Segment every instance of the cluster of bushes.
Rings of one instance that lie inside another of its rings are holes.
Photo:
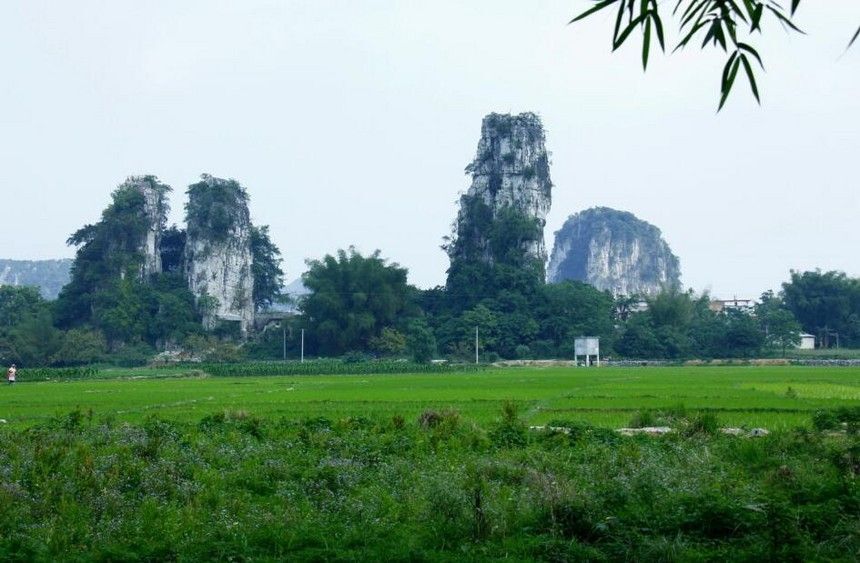
[[[813,426],[818,430],[825,431],[842,430],[855,435],[860,429],[860,407],[841,407],[833,410],[819,410],[813,416]]]
[[[425,411],[419,418],[270,420],[244,412],[218,412],[194,425],[152,418],[141,424],[120,424],[77,412],[22,432],[0,427],[0,560],[60,560],[75,557],[91,560],[411,559],[625,560],[853,560],[860,549],[860,491],[856,486],[860,445],[855,435],[796,430],[753,440],[697,432],[660,438],[626,437],[581,423],[557,421],[567,432],[533,432],[524,425],[510,406],[495,424],[478,425],[449,410]]]

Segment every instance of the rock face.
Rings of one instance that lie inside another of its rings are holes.
[[[650,295],[658,292],[664,287],[680,287],[680,272],[679,261],[663,238],[659,229],[627,212],[601,207],[597,207],[570,216],[561,229],[555,233],[555,242],[547,273],[548,281],[554,283],[569,280],[582,281],[617,295]]]
[[[145,235],[140,243],[139,251],[143,256],[143,261],[141,267],[141,277],[146,280],[155,274],[162,273],[161,248],[161,237],[165,227],[168,208],[165,195],[170,191],[169,187],[158,182],[154,176],[131,176],[118,188],[138,191],[143,196],[144,204],[143,209],[146,225]]]
[[[203,175],[201,182],[191,185],[188,190],[189,200],[187,206],[187,240],[185,250],[185,269],[189,288],[195,296],[203,313],[205,326],[212,328],[220,321],[237,322],[242,335],[253,327],[254,314],[251,236],[251,225],[246,192],[237,182]]]
[[[12,260],[0,259],[0,285],[23,286],[35,286],[39,288],[43,298],[51,300],[55,299],[64,285],[70,281],[70,271],[73,261],[72,259],[42,260],[31,261],[27,260]]]
[[[492,238],[490,224],[506,212],[514,211],[535,222],[536,236],[524,238],[518,242],[525,255],[544,263],[547,255],[542,235],[546,217],[550,209],[552,184],[549,173],[549,160],[545,145],[545,137],[540,118],[532,113],[513,115],[492,113],[484,118],[476,156],[473,162],[467,166],[466,173],[471,174],[472,182],[466,194],[461,197],[459,213],[454,227],[455,239],[447,249],[451,258],[465,257],[476,258],[492,264],[499,259],[498,253],[510,250],[500,248]],[[475,204],[483,204],[479,210]]]

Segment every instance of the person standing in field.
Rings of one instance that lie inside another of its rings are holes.
[[[7,374],[7,380],[9,385],[10,385],[14,384],[16,380],[17,370],[16,365],[12,364],[10,368],[8,369]]]

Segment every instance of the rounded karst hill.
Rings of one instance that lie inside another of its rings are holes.
[[[674,255],[657,227],[636,217],[631,213],[604,207],[597,207],[580,212],[569,217],[560,230],[555,233],[555,239],[547,273],[548,282],[555,283],[567,280],[582,281],[617,295],[646,295],[658,293],[663,287],[680,287],[680,270],[678,258]]]

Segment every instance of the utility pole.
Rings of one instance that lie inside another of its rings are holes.
[[[479,364],[479,335],[478,328],[476,325],[475,332],[475,364]]]
[[[305,329],[302,329],[301,334],[301,358],[300,362],[303,363],[304,361],[304,343],[305,337],[304,339],[305,333]]]
[[[283,361],[287,361],[287,353],[286,332],[286,325],[283,321],[282,323],[282,327],[283,347]]]

